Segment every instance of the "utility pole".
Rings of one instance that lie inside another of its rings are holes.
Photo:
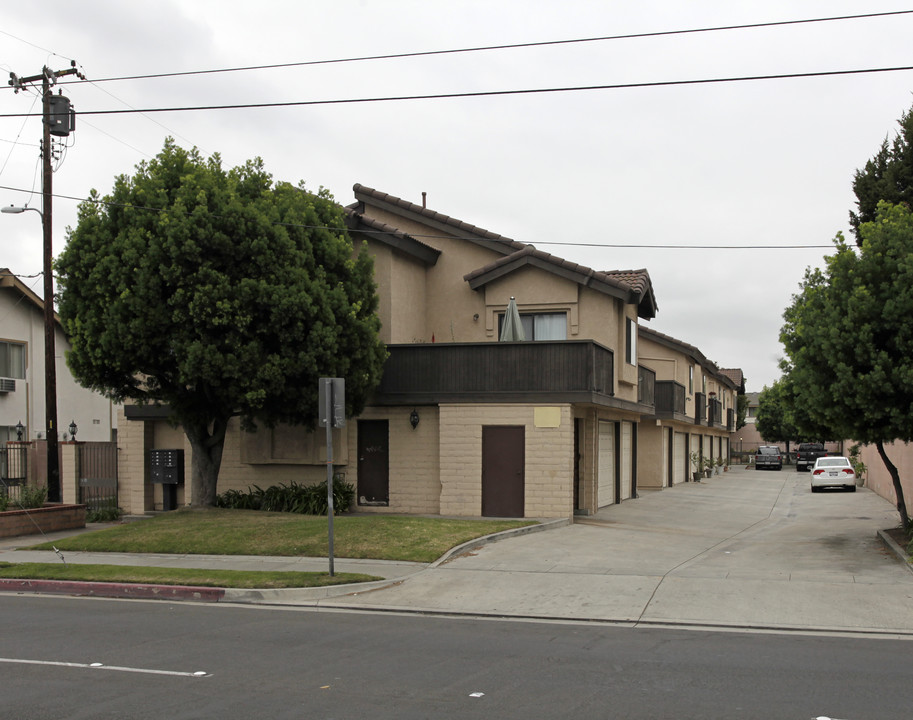
[[[40,75],[21,78],[11,72],[9,83],[18,92],[26,84],[41,81],[43,133],[41,148],[43,167],[42,200],[44,303],[45,367],[45,400],[47,463],[48,502],[61,502],[62,498],[58,447],[55,321],[53,283],[52,202],[52,145],[51,134],[65,138],[75,126],[75,114],[70,109],[68,100],[60,94],[61,102],[52,96],[51,86],[60,76],[75,75],[85,80],[72,61],[71,68],[61,71],[52,71],[45,66]]]

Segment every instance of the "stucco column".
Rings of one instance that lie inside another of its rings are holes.
[[[79,444],[75,442],[64,442],[59,445],[61,452],[60,480],[61,484],[61,498],[63,503],[70,504],[77,504],[79,496],[78,489],[79,474],[78,453]]]

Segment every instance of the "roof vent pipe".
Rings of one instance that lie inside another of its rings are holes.
[[[426,206],[427,192],[423,191],[422,194],[422,205],[423,209],[426,209],[427,205]]]

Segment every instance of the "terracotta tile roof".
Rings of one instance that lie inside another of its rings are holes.
[[[638,306],[639,315],[649,319],[656,315],[657,305],[649,274],[645,269],[601,272],[536,249],[533,245],[522,243],[361,184],[354,184],[353,189],[357,202],[346,209],[350,213],[362,218],[365,202],[414,219],[471,242],[478,242],[505,255],[501,258],[464,276],[474,289],[522,265],[533,264],[564,276],[583,285],[614,295]]]
[[[418,240],[394,227],[373,218],[367,217],[357,212],[352,207],[344,207],[344,211],[347,226],[351,232],[361,232],[371,236],[375,240],[399,249],[418,258],[426,261],[433,265],[441,254],[440,250]]]
[[[638,270],[615,270],[603,271],[608,276],[614,278],[626,284],[634,289],[641,295],[651,286],[650,278],[646,269],[640,269]]]
[[[387,205],[409,214],[420,216],[423,220],[428,221],[447,228],[448,232],[462,236],[468,239],[482,239],[496,242],[504,247],[504,252],[512,252],[527,247],[527,245],[468,223],[456,219],[449,216],[366,186],[356,183],[353,187],[353,191],[357,199],[362,203],[366,198],[382,205]],[[356,206],[349,206],[352,210],[357,210]]]
[[[577,283],[620,298],[625,301],[639,306],[639,314],[643,317],[651,318],[655,316],[656,306],[649,277],[646,271],[621,271],[617,273],[609,273],[596,271],[591,268],[572,262],[537,249],[530,244],[521,249],[463,276],[474,290],[518,267],[531,264],[563,276]]]

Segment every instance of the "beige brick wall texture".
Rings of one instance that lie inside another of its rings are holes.
[[[535,405],[486,404],[482,405],[440,405],[440,448],[441,494],[440,511],[442,515],[481,516],[482,427],[494,425],[523,426],[525,430],[525,482],[524,509],[526,517],[570,517],[573,513],[573,417],[570,405],[559,405],[559,427],[535,427]]]

